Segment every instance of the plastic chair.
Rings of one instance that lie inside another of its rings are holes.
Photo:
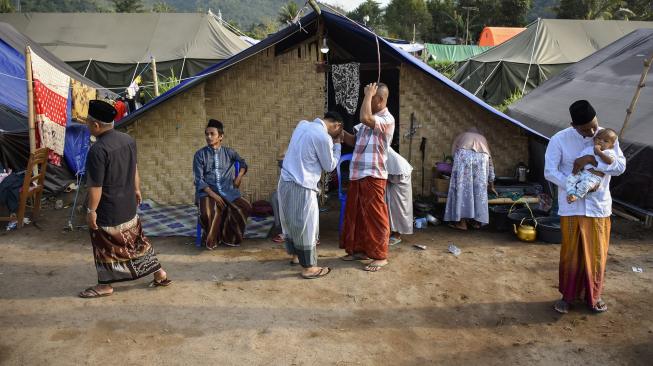
[[[196,227],[196,237],[195,244],[198,248],[202,246],[201,239],[202,230],[200,222],[199,213],[198,211],[198,217]],[[238,176],[240,168],[239,162],[237,160],[234,164],[234,179]]]
[[[341,165],[345,162],[350,162],[352,158],[352,153],[348,154],[342,155],[337,165],[338,189],[338,196],[340,203],[340,208],[339,225],[338,229],[341,233],[344,218],[345,210],[347,195],[346,193],[342,191],[342,184]]]

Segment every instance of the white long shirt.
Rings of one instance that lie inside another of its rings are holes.
[[[300,121],[293,133],[286,153],[282,164],[281,177],[282,181],[291,181],[308,189],[318,191],[318,184],[323,170],[329,172],[335,169],[340,158],[341,152],[341,144],[334,144],[332,138],[328,133],[325,123],[318,118],[311,122],[307,121]]]
[[[609,186],[611,176],[617,176],[623,174],[626,168],[626,160],[617,140],[613,149],[615,158],[612,164],[606,164],[597,158],[598,166],[593,169],[606,173],[597,191],[589,193],[583,198],[569,204],[566,199],[565,188],[566,179],[572,173],[574,162],[585,148],[593,145],[593,138],[581,136],[572,126],[555,134],[549,142],[545,155],[545,165],[544,174],[546,179],[555,184],[558,188],[559,216],[609,217],[612,213],[612,201]]]

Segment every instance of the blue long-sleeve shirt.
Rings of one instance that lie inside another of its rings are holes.
[[[196,189],[196,198],[207,197],[207,193],[203,190],[208,187],[221,196],[231,202],[241,197],[240,191],[233,184],[236,173],[233,165],[238,162],[241,167],[238,168],[247,170],[247,166],[245,160],[234,150],[230,148],[221,146],[217,149],[207,146],[197,151],[194,156],[193,163],[194,182]]]

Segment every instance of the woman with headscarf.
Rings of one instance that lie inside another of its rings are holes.
[[[449,227],[467,231],[468,224],[477,229],[489,222],[488,197],[488,189],[496,194],[494,187],[495,174],[490,151],[486,138],[474,128],[459,135],[454,141],[452,148],[454,160],[446,206],[444,220],[450,222]]]

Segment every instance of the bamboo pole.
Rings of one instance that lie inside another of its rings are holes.
[[[25,51],[25,65],[27,84],[27,94],[28,102],[27,100],[28,114],[29,140],[30,154],[35,152],[36,148],[35,120],[34,106],[33,85],[32,69],[31,54],[31,49],[28,45]]]
[[[155,57],[152,57],[151,62],[152,75],[153,79],[154,89],[154,94],[156,98],[160,95],[159,91],[158,76],[157,72],[156,65]]]
[[[632,101],[627,109],[627,113],[625,118],[624,123],[619,133],[619,139],[621,139],[624,132],[627,126],[631,116],[634,112],[640,95],[641,90],[645,85],[646,78],[649,71],[653,62],[653,53],[649,58],[644,60],[644,65],[642,73],[634,95]]]

